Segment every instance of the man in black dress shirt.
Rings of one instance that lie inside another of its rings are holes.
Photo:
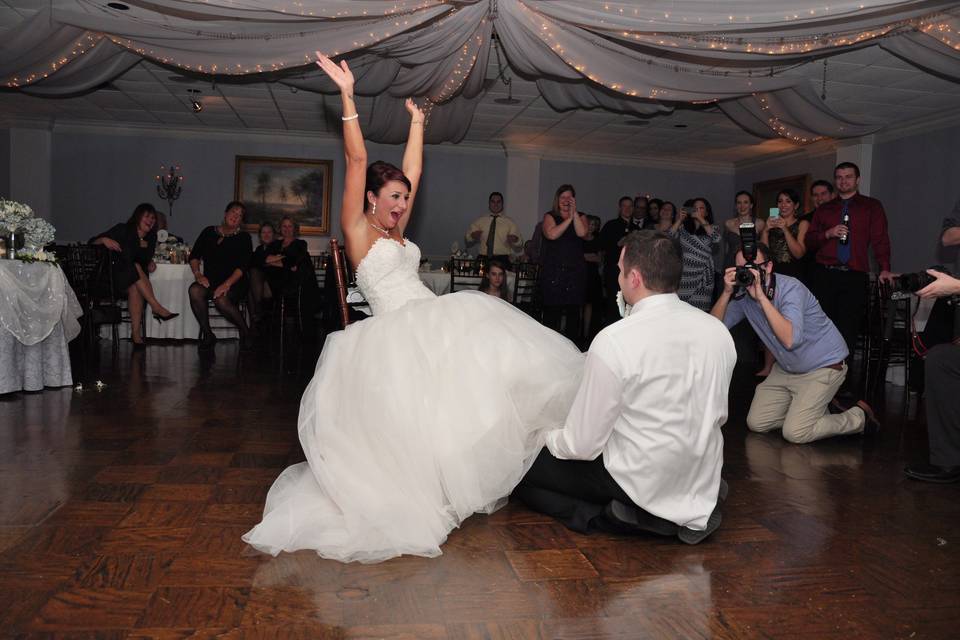
[[[634,200],[628,196],[624,196],[619,199],[618,210],[618,217],[605,223],[600,232],[600,244],[603,256],[603,271],[604,303],[603,322],[605,327],[620,319],[619,312],[616,301],[616,296],[619,290],[618,278],[619,274],[618,262],[621,249],[619,244],[623,237],[633,231],[641,229],[638,221],[634,217]]]

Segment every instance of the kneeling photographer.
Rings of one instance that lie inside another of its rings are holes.
[[[908,465],[905,470],[907,477],[928,482],[947,483],[960,481],[960,385],[960,338],[955,331],[953,342],[940,344],[930,348],[925,357],[924,364],[926,384],[925,403],[929,442],[929,463],[920,463]],[[926,271],[934,280],[916,293],[922,298],[952,298],[954,313],[960,316],[960,279],[935,270]]]
[[[746,318],[768,350],[774,355],[776,362],[770,375],[757,388],[747,418],[748,429],[757,432],[765,432],[781,428],[785,439],[794,443],[806,443],[836,435],[874,432],[880,427],[871,408],[863,400],[840,414],[829,414],[828,406],[847,375],[848,350],[841,334],[822,310],[816,299],[802,283],[792,277],[775,274],[767,247],[757,242],[752,223],[740,226],[741,249],[736,256],[736,267],[728,268],[724,275],[724,290],[710,312],[731,328]]]

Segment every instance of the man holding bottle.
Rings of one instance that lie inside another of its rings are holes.
[[[879,280],[891,283],[893,275],[890,271],[890,243],[885,212],[879,200],[859,194],[860,170],[853,162],[842,162],[836,166],[834,175],[837,197],[819,206],[814,213],[805,241],[808,250],[815,255],[816,266],[811,283],[811,289],[826,314],[838,328],[851,354],[855,351],[858,333],[867,309],[870,265],[868,252],[871,247],[880,268]]]

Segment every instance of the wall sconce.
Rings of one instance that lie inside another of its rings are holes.
[[[201,91],[197,89],[187,89],[187,91],[190,95],[190,100],[191,108],[194,113],[200,113],[203,109],[203,104],[199,100],[199,96],[201,93]]]

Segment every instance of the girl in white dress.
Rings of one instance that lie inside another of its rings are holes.
[[[584,357],[569,340],[542,326],[506,302],[473,290],[437,297],[418,280],[419,248],[403,235],[409,221],[421,173],[424,115],[410,99],[405,104],[412,121],[401,170],[380,161],[369,166],[353,97],[353,76],[345,61],[338,66],[318,52],[319,66],[341,87],[346,168],[341,224],[347,256],[355,267],[357,282],[374,315],[329,336],[301,403],[297,430],[307,461],[288,468],[276,480],[267,497],[262,522],[244,535],[244,541],[269,554],[310,548],[322,556],[343,561],[375,562],[403,554],[436,556],[450,531],[475,512],[490,512],[501,506],[542,448],[544,430],[562,425],[579,383]]]

